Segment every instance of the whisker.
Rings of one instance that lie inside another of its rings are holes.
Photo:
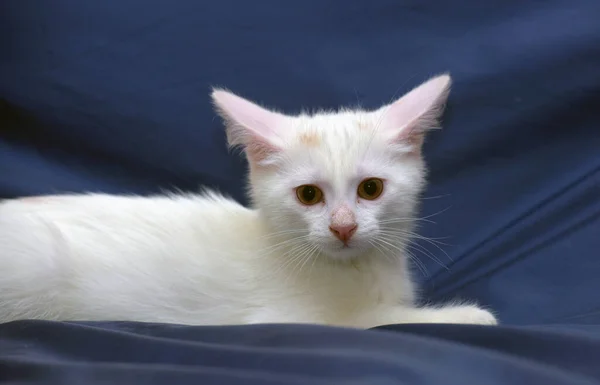
[[[400,236],[402,240],[405,238],[409,239],[412,238],[422,240],[430,244],[435,247],[439,250],[452,262],[454,262],[453,258],[443,249],[439,245],[449,246],[451,245],[435,240],[438,239],[444,239],[442,238],[433,238],[425,237],[416,233],[412,232],[408,232],[400,230],[391,231],[387,230],[379,230],[384,234],[396,236]]]
[[[378,244],[376,240],[372,241],[369,241],[369,243],[377,249],[388,261],[393,262],[393,258],[386,253],[386,251],[390,252],[389,250],[382,246]]]
[[[406,223],[421,222],[425,222],[435,224],[437,223],[433,221],[428,219],[422,218],[392,218],[390,219],[386,219],[379,222],[380,224],[399,223]]]
[[[402,253],[403,255],[408,256],[409,260],[412,260],[420,271],[424,276],[425,277],[429,277],[429,274],[426,265],[421,261],[413,254],[408,251],[409,250],[404,250]],[[390,251],[386,246],[385,244],[386,244],[395,248],[397,249],[399,248],[382,239],[378,238],[377,238],[373,240],[375,241],[381,245],[385,250]]]
[[[403,255],[405,252],[406,251],[402,248],[390,242],[391,240],[379,236],[374,239],[377,239],[379,241],[384,243],[397,250]]]
[[[407,248],[420,252],[435,262],[447,271],[451,271],[451,269],[432,253],[420,245],[416,244],[407,244]]]
[[[423,222],[431,223],[434,224],[438,224],[429,218],[439,215],[450,209],[453,206],[448,206],[448,207],[437,212],[428,215],[423,217],[407,218],[406,217],[385,219],[379,222],[382,224],[397,223]]]
[[[451,206],[446,207],[446,208],[432,214],[428,215],[424,217],[421,217],[421,219],[427,219],[441,214],[449,210],[449,209],[453,207]]]
[[[311,245],[307,243],[303,243],[303,244],[295,247],[284,254],[284,259],[288,255],[295,253],[295,254],[285,261],[276,272],[286,269],[291,266],[296,265],[302,258],[303,253],[307,250],[311,248]],[[293,274],[294,268],[286,278],[286,284]]]
[[[312,258],[312,263],[309,272],[308,277],[309,275],[309,286],[310,284],[310,280],[312,276],[312,272],[315,264],[318,258],[318,256],[314,258]],[[318,254],[322,251],[320,247],[318,246],[316,246],[316,253]]]
[[[430,276],[430,275],[426,266],[424,262],[419,259],[416,255],[407,250],[407,255],[409,256],[409,260],[415,263],[415,264],[424,276],[426,278]]]
[[[295,263],[290,274],[292,275],[296,274],[300,274],[303,267],[306,263],[308,260],[310,256],[317,246],[315,245],[309,245],[309,247],[305,249],[303,249],[302,253],[298,253],[298,258],[294,259],[298,261]],[[298,268],[297,273],[296,272],[296,268],[297,270]]]
[[[438,258],[432,253],[421,245],[412,243],[406,240],[399,236],[395,235],[385,234],[381,234],[378,238],[385,239],[390,242],[397,241],[403,242],[406,248],[410,248],[414,250],[422,253],[437,263],[446,270],[450,271],[450,269]]]
[[[311,268],[309,272],[309,281],[311,276],[312,271],[312,267],[313,267],[317,259],[315,254],[318,254],[320,248],[318,245],[314,245],[313,249],[311,251],[306,258],[306,262],[300,267],[299,274],[302,270],[302,269],[306,263],[307,262],[311,260],[312,260]]]
[[[420,239],[427,240],[440,244],[447,246],[451,245],[438,240],[445,239],[449,239],[452,237],[426,237],[418,233],[392,227],[382,226],[379,231],[391,232],[400,234],[405,235],[408,237]]]
[[[389,233],[384,233],[380,233],[385,237],[386,237],[390,240],[398,241],[415,250],[417,250],[427,255],[431,259],[435,261],[442,266],[447,269],[447,267],[429,250],[422,245],[415,243],[411,238],[407,237],[401,235]],[[445,251],[441,250],[450,260],[452,260],[449,256]]]
[[[444,195],[440,195],[428,197],[422,197],[419,199],[423,200],[438,199],[448,197],[452,195],[450,194],[442,194]]]
[[[282,235],[291,234],[297,234],[301,233],[305,234],[306,232],[305,230],[295,229],[287,229],[289,230],[284,230],[272,233],[267,234],[260,237],[260,239],[267,239],[275,237]]]
[[[297,243],[305,241],[309,236],[307,234],[306,236],[302,236],[290,239],[285,240],[276,244],[268,246],[262,249],[258,250],[257,254],[258,253],[266,253],[267,255],[280,249],[283,248],[290,246],[290,244],[293,245]]]

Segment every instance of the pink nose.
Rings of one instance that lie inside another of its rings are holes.
[[[345,243],[347,243],[353,235],[357,229],[357,225],[355,224],[350,224],[352,225],[330,226],[329,228],[332,233],[339,239]]]

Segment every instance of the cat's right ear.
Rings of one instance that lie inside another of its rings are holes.
[[[213,89],[212,96],[213,103],[217,112],[225,120],[228,143],[230,147],[242,146],[249,161],[258,165],[268,165],[281,149],[282,138],[276,133],[285,123],[285,115],[270,111],[260,106],[230,92],[222,89]]]
[[[449,74],[444,74],[432,78],[410,91],[392,104],[383,107],[379,110],[382,116],[380,126],[382,132],[391,137],[392,142],[407,145],[410,151],[414,153],[420,153],[425,133],[431,129],[439,127],[439,119],[442,113],[450,90],[451,78]]]

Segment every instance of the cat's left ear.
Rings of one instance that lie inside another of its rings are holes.
[[[282,139],[277,132],[286,124],[286,116],[282,114],[268,110],[228,91],[221,89],[213,89],[212,98],[216,110],[226,123],[227,139],[230,147],[241,146],[244,150],[249,161],[258,165],[265,165],[270,163],[281,149]]]
[[[391,104],[381,108],[380,112],[382,117],[381,126],[382,131],[395,143],[404,145],[408,144],[413,151],[419,152],[423,143],[424,135],[427,131],[439,127],[439,120],[441,116],[450,90],[451,78],[448,73],[432,78],[415,88]]]

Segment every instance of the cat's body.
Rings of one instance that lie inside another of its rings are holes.
[[[293,247],[273,247],[272,231],[258,213],[218,196],[117,197],[106,194],[68,197],[51,197],[5,203],[0,208],[0,228],[6,229],[0,237],[4,252],[15,257],[9,261],[3,259],[0,319],[12,318],[87,319],[139,320],[165,322],[214,324],[268,322],[308,322],[352,325],[361,314],[357,311],[384,301],[412,303],[412,290],[403,259],[365,258],[352,264],[335,263],[323,258],[309,261],[299,260],[293,262],[281,257]],[[25,238],[15,232],[27,227],[29,235],[12,249],[6,239]],[[12,288],[7,292],[6,272],[20,272],[10,277]]]
[[[418,309],[405,251],[413,226],[417,199],[423,185],[424,169],[419,150],[423,131],[418,125],[430,125],[446,94],[450,78],[443,76],[424,84],[393,105],[403,102],[400,108],[375,112],[352,111],[290,117],[268,111],[223,91],[215,91],[214,100],[227,122],[229,143],[243,146],[250,162],[250,183],[254,209],[250,209],[214,193],[149,197],[115,196],[100,194],[49,196],[0,202],[0,322],[26,318],[62,320],[125,320],[195,324],[219,324],[305,322],[370,328],[382,324],[424,322],[495,324],[494,316],[472,304]],[[402,132],[403,126],[410,127],[410,133]]]

